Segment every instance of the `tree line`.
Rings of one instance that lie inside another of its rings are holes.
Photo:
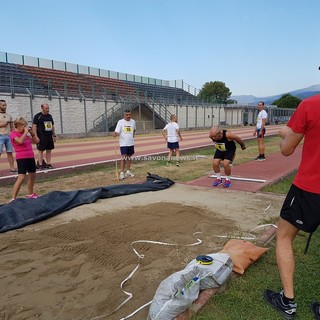
[[[224,82],[220,81],[212,81],[210,82],[206,82],[203,86],[198,95],[198,99],[199,98],[209,103],[226,104],[233,104],[237,103],[237,101],[229,98],[233,94],[230,90],[225,84]],[[288,93],[283,95],[278,99],[273,102],[272,101],[272,105],[276,105],[280,108],[291,108],[295,109],[302,100]]]

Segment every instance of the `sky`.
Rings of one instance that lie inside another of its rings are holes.
[[[206,82],[222,80],[234,95],[253,95],[257,97],[264,97],[285,93],[320,83],[320,37],[319,0],[72,0],[0,0],[2,14],[0,21],[0,51],[60,61],[165,80],[181,80],[200,90]]]

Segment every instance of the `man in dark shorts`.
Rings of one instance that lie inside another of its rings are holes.
[[[113,137],[119,136],[120,151],[121,153],[120,172],[119,179],[122,180],[128,177],[134,177],[134,174],[130,171],[132,162],[131,158],[134,153],[134,138],[136,130],[136,124],[135,120],[131,119],[131,110],[124,110],[124,115],[123,119],[119,120],[113,133]],[[124,171],[126,167],[126,173]]]
[[[38,155],[37,168],[42,170],[47,169],[53,169],[51,162],[51,152],[54,148],[54,144],[56,141],[56,136],[55,132],[54,121],[51,114],[49,114],[49,107],[46,103],[41,105],[41,112],[37,113],[34,117],[33,122],[33,131],[35,135],[40,141],[37,145]],[[46,153],[46,162],[44,159],[44,150]]]
[[[216,149],[212,165],[217,178],[213,183],[214,187],[218,186],[222,184],[222,180],[220,170],[220,164],[222,160],[226,179],[223,187],[227,188],[231,186],[231,169],[230,164],[233,160],[235,155],[236,150],[236,146],[235,141],[240,144],[242,150],[246,149],[245,145],[242,139],[238,136],[226,130],[222,130],[220,127],[216,126],[210,129],[209,136],[215,144]]]
[[[170,117],[170,123],[167,124],[162,130],[162,134],[165,139],[167,142],[167,146],[169,150],[167,161],[167,165],[170,165],[170,162],[174,153],[175,153],[176,159],[176,166],[180,167],[179,161],[180,157],[179,144],[179,137],[182,142],[182,137],[180,128],[177,122],[177,116],[173,114]]]
[[[264,292],[264,298],[268,302],[283,315],[288,319],[293,319],[296,314],[297,305],[294,299],[294,271],[295,267],[294,254],[292,245],[293,241],[300,230],[311,233],[315,231],[320,224],[320,173],[319,169],[320,153],[320,148],[318,147],[320,143],[320,95],[316,95],[302,101],[290,119],[286,127],[279,132],[282,139],[280,146],[281,153],[286,156],[291,155],[304,137],[302,155],[302,159],[297,173],[290,189],[283,204],[278,222],[276,248],[276,259],[283,288],[280,292],[275,292],[269,289]],[[320,318],[320,304],[314,301],[311,306],[316,320]]]
[[[265,155],[264,134],[265,136],[266,130],[266,126],[268,115],[266,111],[264,109],[264,102],[259,100],[258,104],[258,108],[259,112],[257,117],[257,121],[255,130],[253,134],[255,136],[257,136],[259,155],[254,159],[257,161],[262,161],[266,160]]]

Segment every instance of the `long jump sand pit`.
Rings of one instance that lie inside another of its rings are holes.
[[[221,250],[227,239],[216,236],[246,236],[249,230],[259,225],[264,220],[278,215],[284,196],[238,192],[230,190],[211,190],[200,187],[177,184],[168,189],[161,191],[136,194],[109,199],[100,200],[93,204],[81,206],[42,222],[25,228],[1,234],[0,253],[1,284],[0,289],[0,318],[4,320],[54,319],[65,320],[88,320],[110,313],[127,297],[120,288],[120,284],[140,262],[140,267],[125,285],[124,290],[133,294],[133,298],[113,314],[99,319],[118,320],[126,316],[152,299],[157,288],[161,281],[171,274],[184,268],[189,261],[200,254],[212,253]],[[138,243],[133,246],[144,258],[139,260],[132,248],[131,243],[138,240],[149,240],[177,244],[173,246],[145,243]],[[148,307],[129,319],[147,319]],[[197,238],[203,240],[203,244],[192,246],[186,245],[197,242]]]

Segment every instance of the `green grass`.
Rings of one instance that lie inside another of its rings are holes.
[[[213,319],[226,320],[246,319],[255,320],[272,320],[283,319],[278,313],[263,300],[262,296],[265,289],[270,288],[274,290],[281,290],[281,283],[275,259],[274,241],[267,246],[270,248],[268,252],[246,270],[245,274],[229,280],[226,291],[217,294],[210,299],[201,311],[192,317],[192,320],[209,320]],[[307,254],[304,254],[306,244],[309,234],[304,232],[299,233],[294,242],[294,251],[296,260],[295,281],[295,298],[298,305],[297,318],[304,320],[314,319],[309,308],[311,302],[315,300],[320,300],[319,292],[320,278],[318,275],[319,263],[319,254],[320,232],[317,231],[313,233],[311,242]],[[279,193],[287,193],[294,177],[294,173],[271,186],[266,187],[264,191]]]
[[[294,177],[296,173],[296,171],[285,177],[278,182],[267,186],[262,189],[262,191],[276,193],[282,194],[286,194],[289,190],[292,183]]]

